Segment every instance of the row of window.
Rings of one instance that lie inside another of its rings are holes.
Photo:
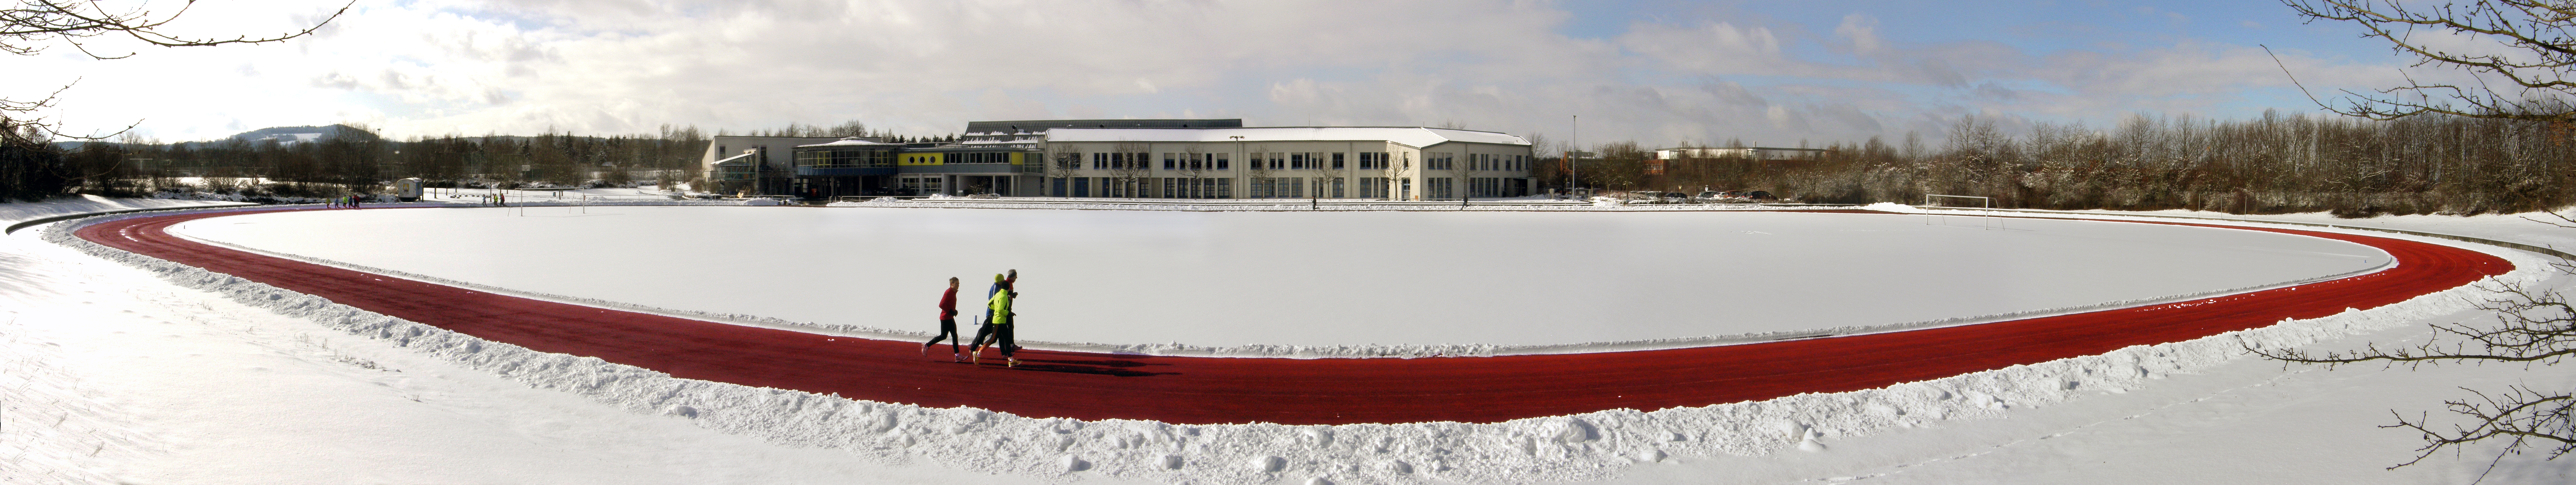
[[[1351,167],[1349,159],[1355,158],[1359,170],[1384,170],[1396,161],[1386,152],[1269,152],[1246,154],[1248,168],[1273,170],[1346,169]],[[1232,170],[1231,153],[1212,153],[1162,152],[1160,169],[1173,171]],[[1097,170],[1145,169],[1151,168],[1152,153],[1090,153],[1090,169]],[[1468,154],[1469,169],[1491,171],[1523,171],[1529,168],[1529,155]],[[1435,170],[1453,170],[1456,166],[1456,153],[1425,153],[1425,168]],[[1074,153],[1062,159],[1078,166],[1084,154]],[[1410,162],[1402,162],[1400,168],[1410,168]]]
[[[1529,167],[1529,157],[1525,155],[1481,154],[1469,153],[1466,161],[1469,170],[1496,171],[1526,171]],[[1426,168],[1432,170],[1454,170],[1457,163],[1457,153],[1424,153],[1424,163]]]
[[[941,193],[943,186],[943,177],[934,176],[926,177],[900,177],[899,182],[905,194],[926,194]]]
[[[1187,178],[1171,177],[1124,179],[1109,177],[1072,177],[1052,179],[1050,194],[1057,197],[1161,198],[1189,198],[1220,199],[1233,198],[1233,178]]]
[[[1048,194],[1056,197],[1179,198],[1228,199],[1235,197],[1233,178],[1152,177],[1128,179],[1113,177],[1052,178]],[[1244,198],[1343,198],[1348,197],[1409,199],[1413,197],[1413,180],[1378,177],[1359,177],[1356,184],[1347,184],[1345,178],[1266,177],[1245,179]],[[1526,178],[1467,178],[1467,197],[1510,197],[1527,195]],[[1423,178],[1423,197],[1429,199],[1450,199],[1458,197],[1457,178]],[[940,179],[932,177],[915,178],[903,178],[903,188],[938,192]]]
[[[1091,158],[1091,168],[1095,170],[1146,169],[1150,153],[1092,153]],[[1081,159],[1081,154],[1072,154],[1071,158],[1078,160]]]
[[[1009,152],[951,152],[942,154],[942,164],[994,164],[1011,163]]]
[[[888,150],[807,150],[795,152],[795,165],[806,167],[894,167],[895,152]]]
[[[1301,178],[1249,178],[1248,198],[1307,198],[1311,197],[1334,198],[1347,198],[1346,178],[1335,177],[1327,179],[1317,178],[1311,186],[1306,183],[1309,179]],[[1362,193],[1369,192],[1363,187]],[[1363,177],[1362,181],[1371,180]]]

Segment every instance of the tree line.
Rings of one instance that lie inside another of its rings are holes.
[[[2570,147],[2576,126],[2566,122],[2422,115],[2388,121],[2267,113],[2257,119],[2228,121],[2183,117],[2133,116],[2106,130],[2079,123],[2038,123],[2017,137],[2003,133],[1992,121],[1971,116],[1953,122],[1941,147],[1928,147],[1914,134],[1893,145],[1879,138],[1832,144],[1813,160],[1758,160],[1734,156],[1653,160],[1653,153],[1630,141],[1602,144],[1575,166],[1584,186],[1620,190],[1764,190],[1816,203],[1920,202],[1927,193],[1992,197],[1997,207],[2053,209],[2204,210],[2249,213],[2332,211],[2342,215],[2545,211],[2576,203],[2576,147]],[[1561,157],[1538,175],[1545,186],[1563,186],[1567,170]],[[1663,164],[1660,174],[1647,169],[1652,163]]]
[[[548,133],[535,136],[445,136],[391,141],[364,126],[330,126],[331,134],[309,142],[229,140],[165,144],[124,137],[116,141],[87,141],[67,150],[46,142],[42,133],[19,130],[0,145],[0,193],[13,200],[34,200],[75,193],[146,197],[154,192],[210,192],[261,200],[378,194],[391,180],[418,176],[434,187],[611,186],[658,185],[667,187],[692,180],[709,139],[695,127],[663,127],[658,134],[599,136]]]

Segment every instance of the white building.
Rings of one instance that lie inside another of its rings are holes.
[[[1356,198],[1418,200],[1522,196],[1531,193],[1532,144],[1522,137],[1497,132],[1417,127],[1270,127],[1262,128],[1164,128],[1146,129],[1056,128],[1046,133],[1043,148],[1047,158],[1045,195],[1068,197],[1216,198]]]
[[[1065,120],[974,122],[959,143],[897,145],[859,138],[715,137],[701,161],[712,191],[808,197],[991,193],[1009,196],[1158,198],[1347,198],[1417,200],[1526,196],[1532,192],[1532,148],[1525,138],[1497,132],[1415,127],[1240,127],[1240,120]]]
[[[786,137],[714,136],[702,156],[700,168],[708,184],[701,189],[711,192],[742,193],[757,195],[789,194],[793,170],[791,154],[797,146],[827,143],[840,140],[836,137]]]

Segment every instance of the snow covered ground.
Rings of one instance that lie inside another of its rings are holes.
[[[750,315],[838,328],[925,330],[945,278],[962,277],[970,301],[1004,268],[1022,271],[1021,337],[1031,341],[1131,344],[1342,346],[1463,344],[1541,346],[1790,333],[2081,307],[2303,281],[2375,269],[2389,262],[2377,249],[2341,241],[2254,231],[2082,221],[2024,221],[1993,231],[1966,219],[1892,215],[1758,212],[1564,213],[1536,212],[1218,212],[851,208],[619,207],[575,208],[324,211],[254,214],[197,220],[174,228],[178,235],[270,252],[508,289],[696,312]]]
[[[0,227],[12,226],[22,222],[60,215],[118,211],[199,207],[246,206],[252,204],[216,201],[120,198],[111,198],[92,195],[82,195],[30,203],[0,203]]]
[[[2556,389],[2576,385],[2576,370],[2495,367],[2295,369],[2237,356],[2239,342],[2332,349],[2424,338],[2424,323],[2482,319],[2457,301],[2463,290],[2376,310],[2199,340],[1875,390],[1652,412],[1622,410],[1488,425],[1433,423],[1384,426],[1165,426],[1154,423],[1030,420],[966,409],[922,409],[651,380],[650,376],[488,349],[475,353],[353,336],[346,328],[375,324],[358,315],[288,298],[274,301],[219,278],[165,278],[37,239],[38,231],[21,231],[0,244],[0,387],[0,480],[9,483],[1095,483],[1438,483],[1463,482],[1770,483],[1824,481],[1915,483],[2464,483],[2477,475],[2487,457],[2442,457],[2390,472],[2417,442],[2408,433],[2372,427],[2390,421],[2388,410],[2430,410],[2464,386],[2489,389],[2511,382]],[[2569,463],[2510,457],[2488,483],[2567,483]],[[703,401],[691,412],[673,416],[626,393],[672,384]],[[2482,219],[2441,231],[2498,238],[2523,231],[2518,220]],[[2524,253],[2492,250],[2528,268],[2541,261]]]

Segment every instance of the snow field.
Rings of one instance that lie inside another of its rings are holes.
[[[1670,348],[1970,323],[2168,301],[2347,276],[2383,267],[2388,256],[2367,246],[2319,238],[2238,230],[2076,221],[2029,221],[2007,231],[1925,223],[1919,216],[1773,213],[1387,213],[1100,211],[636,207],[577,213],[568,208],[279,212],[190,221],[172,231],[194,239],[283,257],[502,293],[696,318],[855,336],[924,339],[941,280],[958,275],[968,301],[1005,267],[1022,271],[1021,339],[1038,348],[1148,354],[1324,357],[1482,355]]]
[[[64,367],[65,350],[60,343],[35,333],[28,325],[30,302],[1,298],[12,309],[0,314],[0,479],[19,484],[87,484],[112,482],[97,463],[131,455],[138,449],[148,447],[149,438],[118,425],[128,418],[117,403],[107,398],[80,374]],[[0,289],[12,294],[79,299],[80,295],[57,294],[52,289],[75,285],[57,275],[8,274]],[[15,254],[0,254],[0,267],[27,268],[37,263],[30,258]]]
[[[182,286],[221,293],[238,302],[309,320],[537,387],[572,393],[633,412],[686,418],[703,427],[784,445],[835,448],[886,463],[930,462],[968,470],[1063,481],[1097,478],[1161,482],[1510,483],[1598,480],[1670,464],[1800,452],[1834,453],[1842,441],[1898,430],[1943,427],[2111,392],[2127,392],[2172,375],[2191,373],[2241,358],[2243,347],[2296,346],[2468,311],[2473,288],[2452,289],[2391,306],[2171,344],[2133,347],[2104,354],[1848,393],[1801,395],[1767,401],[1660,410],[1616,410],[1487,424],[1426,423],[1313,426],[1255,424],[1180,426],[1152,422],[1033,419],[969,408],[937,409],[683,379],[637,368],[493,343],[240,280],[91,244],[69,236],[77,224],[57,224],[46,239],[159,274]],[[2514,262],[2519,269],[2492,282],[2536,282],[2548,275],[2541,259],[2521,252],[2480,248]]]

